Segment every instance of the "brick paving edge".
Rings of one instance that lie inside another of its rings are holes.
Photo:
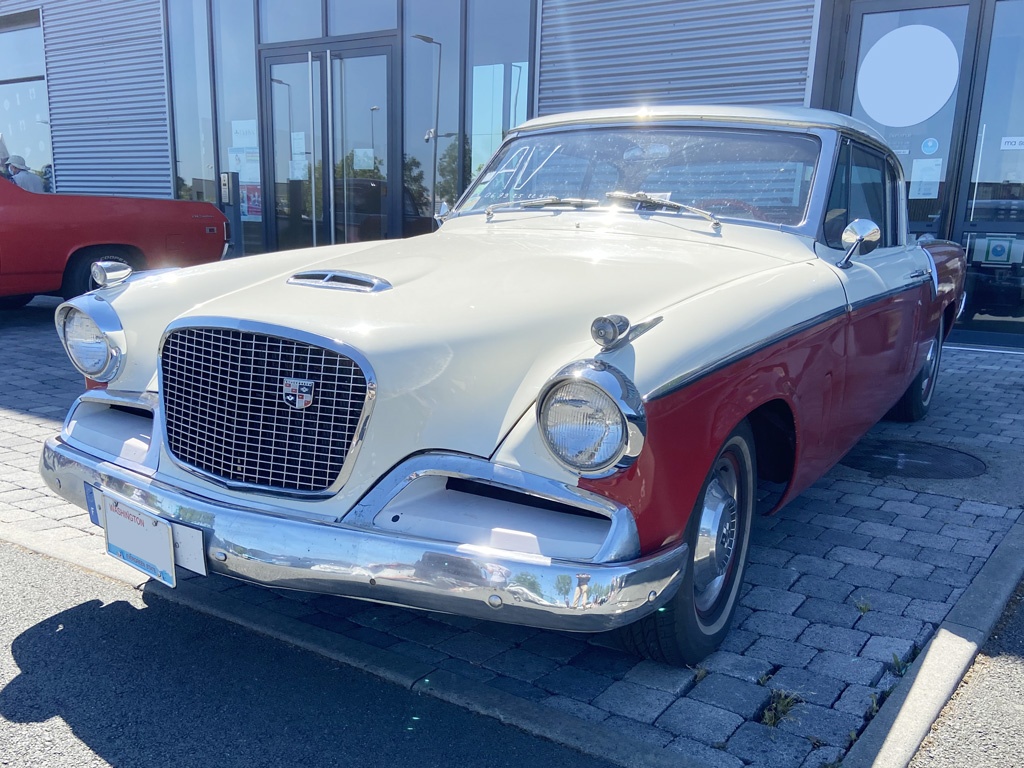
[[[1024,523],[1018,522],[1011,528],[904,676],[901,682],[888,698],[843,759],[843,768],[905,768],[910,762],[945,705],[953,695],[1001,616],[1007,603],[1024,575]]]
[[[14,524],[0,524],[0,539],[126,584],[148,595],[153,595],[250,629],[260,634],[321,655],[412,691],[431,696],[561,745],[627,768],[707,768],[679,751],[670,751],[627,737],[603,732],[593,724],[573,716],[434,667],[274,612],[195,585],[191,580],[179,581],[175,590],[148,580],[96,548],[96,537],[85,537],[84,546],[47,536],[47,531],[25,534]]]

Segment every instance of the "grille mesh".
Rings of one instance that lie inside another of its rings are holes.
[[[233,329],[189,328],[170,333],[162,350],[162,392],[168,448],[179,461],[227,480],[277,489],[310,492],[326,490],[337,480],[352,443],[367,395],[367,381],[358,364],[342,354],[298,341]],[[288,405],[284,399],[285,379],[313,380],[312,404],[302,410]]]

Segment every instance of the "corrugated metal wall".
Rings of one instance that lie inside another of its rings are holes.
[[[170,148],[164,19],[161,0],[4,0],[1,13],[41,8],[54,165],[57,188],[60,193],[99,193],[157,197],[173,196]]]
[[[808,82],[815,20],[815,0],[606,0],[542,0],[540,13],[538,115],[570,110],[650,104],[693,103],[732,103],[803,105]]]

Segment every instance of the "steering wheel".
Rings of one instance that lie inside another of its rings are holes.
[[[719,212],[714,209],[724,208],[742,211],[748,217],[755,220],[765,221],[766,217],[763,211],[755,205],[739,199],[731,198],[719,198],[715,199],[704,200],[700,203],[699,207],[712,212]]]

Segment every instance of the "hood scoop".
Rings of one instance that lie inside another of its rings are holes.
[[[392,289],[392,285],[388,281],[378,277],[358,272],[331,270],[318,270],[298,273],[287,280],[288,284],[301,285],[312,287],[350,291],[362,293],[376,293]]]

